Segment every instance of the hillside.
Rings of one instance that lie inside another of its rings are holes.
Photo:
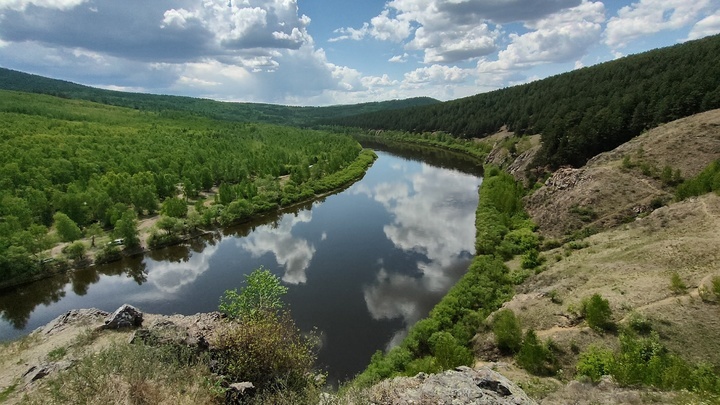
[[[544,186],[526,199],[526,208],[546,236],[557,238],[565,237],[584,228],[599,230],[608,229],[647,213],[672,199],[674,177],[694,177],[720,156],[720,110],[712,110],[657,127],[612,150],[594,157],[583,167],[576,169],[567,168],[558,170],[546,181]]]
[[[525,330],[534,329],[541,340],[550,339],[560,374],[539,379],[516,366],[516,361],[498,352],[491,329],[484,330],[475,337],[476,355],[481,360],[512,364],[501,370],[543,404],[588,403],[690,403],[687,394],[620,387],[609,381],[596,385],[575,382],[578,360],[591,346],[620,350],[623,327],[634,330],[644,339],[652,339],[656,332],[658,347],[692,364],[706,364],[712,371],[720,369],[720,347],[715,337],[720,336],[720,322],[717,315],[718,292],[713,283],[720,279],[720,196],[713,193],[679,202],[673,202],[674,185],[662,181],[662,167],[677,169],[687,178],[695,176],[720,156],[720,110],[714,110],[662,125],[608,152],[594,157],[583,168],[558,170],[544,185],[526,198],[526,207],[550,247],[558,237],[568,241],[542,253],[546,261],[535,273],[527,273],[517,258],[507,263],[512,273],[527,277],[516,286],[516,295],[502,307],[512,310]],[[583,304],[594,293],[608,300],[614,327],[607,331],[599,331],[590,327],[581,313]],[[593,226],[594,235],[584,238],[576,231]],[[497,313],[487,318],[489,323]]]
[[[385,113],[380,112],[331,120],[330,123],[373,129],[410,131],[416,133],[442,131],[459,137],[472,138],[484,137],[500,130],[503,126],[519,134],[542,134],[543,145],[534,165],[549,165],[554,168],[564,165],[582,166],[586,161],[599,153],[610,150],[638,135],[648,128],[696,113],[720,107],[720,34],[712,37],[655,50],[559,75],[535,82],[429,106]]]
[[[25,73],[0,67],[0,89],[52,95],[63,98],[89,101],[153,112],[176,111],[191,113],[215,119],[242,122],[252,122],[302,126],[311,126],[324,119],[395,109],[434,104],[439,102],[429,97],[425,97],[348,105],[340,105],[324,107],[297,107],[256,103],[224,102],[198,98],[125,92],[101,89]]]

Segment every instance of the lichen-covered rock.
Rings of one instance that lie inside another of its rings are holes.
[[[43,335],[51,335],[60,332],[69,326],[73,326],[81,323],[94,324],[108,316],[108,313],[94,308],[89,309],[77,309],[71,310],[57,317],[43,327],[39,328]]]
[[[105,323],[101,328],[104,329],[117,329],[138,327],[142,325],[143,317],[143,313],[136,308],[128,304],[124,304],[115,311],[115,312],[106,318]]]
[[[371,389],[370,399],[373,404],[384,405],[439,404],[447,405],[476,404],[521,405],[528,404],[536,404],[518,386],[500,374],[486,367],[475,369],[463,366],[453,370],[449,370],[439,374],[429,375],[421,373],[414,377],[400,377],[382,382]]]

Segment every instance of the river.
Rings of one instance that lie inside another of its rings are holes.
[[[186,244],[156,251],[116,263],[82,270],[43,280],[0,293],[0,341],[21,337],[70,309],[94,307],[111,312],[123,303],[129,303],[146,312],[165,314],[191,314],[216,310],[220,297],[226,289],[240,287],[246,273],[263,266],[279,276],[289,289],[285,299],[299,327],[303,330],[317,329],[322,343],[318,360],[332,382],[343,381],[362,371],[375,351],[391,347],[404,337],[408,328],[427,313],[465,272],[474,253],[475,219],[481,170],[463,156],[443,151],[396,149],[371,145],[380,157],[361,180],[337,194],[243,225],[225,229]]]

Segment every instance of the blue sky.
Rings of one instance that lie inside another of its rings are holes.
[[[651,49],[720,33],[720,0],[605,0],[253,0],[0,0],[0,66],[103,88],[209,98],[221,100],[298,105],[344,104],[424,96],[449,100],[530,81]]]

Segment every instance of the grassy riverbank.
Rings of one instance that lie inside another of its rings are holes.
[[[479,193],[479,202],[476,214],[476,246],[477,254],[463,277],[434,308],[427,317],[414,325],[402,343],[386,353],[378,352],[373,356],[369,365],[352,383],[362,386],[368,386],[381,380],[400,375],[414,375],[420,372],[434,373],[461,365],[473,365],[474,358],[471,348],[471,340],[487,316],[513,296],[513,279],[504,261],[507,257],[520,254],[531,255],[538,247],[538,239],[533,231],[534,227],[523,210],[521,200],[525,190],[511,176],[493,167],[487,167]]]

